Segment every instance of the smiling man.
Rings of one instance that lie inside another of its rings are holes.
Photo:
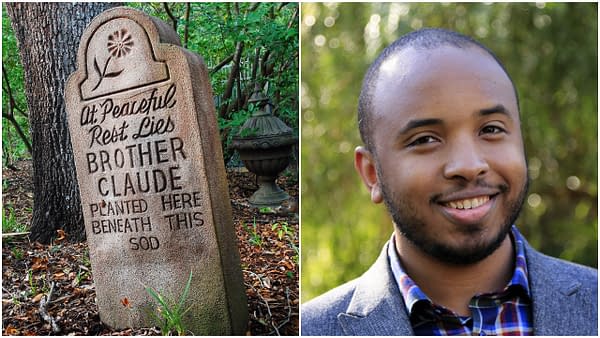
[[[364,275],[302,305],[302,335],[597,335],[597,270],[549,257],[533,250],[514,225],[526,195],[528,183],[526,159],[520,123],[518,98],[512,80],[498,59],[486,48],[470,38],[454,32],[438,29],[423,29],[404,36],[385,49],[371,66],[365,77],[359,101],[359,128],[364,145],[355,150],[355,166],[374,203],[384,202],[394,222],[394,234],[373,266]]]

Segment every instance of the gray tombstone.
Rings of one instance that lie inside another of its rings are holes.
[[[176,33],[163,22],[134,9],[121,7],[106,11],[94,19],[82,36],[78,53],[78,67],[68,80],[65,93],[70,134],[74,152],[92,268],[101,320],[112,327],[121,328],[158,325],[150,315],[157,312],[157,303],[147,292],[146,287],[152,288],[168,298],[178,300],[191,273],[191,288],[184,307],[189,308],[184,321],[189,334],[208,334],[213,335],[244,334],[247,322],[247,303],[232,218],[225,171],[208,73],[201,57],[181,47]]]

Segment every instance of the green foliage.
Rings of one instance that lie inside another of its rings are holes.
[[[185,303],[189,293],[192,279],[192,271],[190,271],[189,277],[182,294],[178,300],[167,297],[150,287],[145,287],[145,289],[148,293],[157,303],[157,307],[158,315],[153,312],[151,313],[161,329],[161,333],[164,335],[170,335],[173,329],[176,331],[178,335],[182,336],[187,334],[183,321],[184,315],[189,311],[190,307],[184,308]]]
[[[13,115],[16,121],[29,140],[29,123],[26,115],[27,109],[27,105],[24,88],[24,73],[19,54],[17,44],[4,3],[2,6],[2,65],[6,75],[3,72],[2,81],[3,94],[2,97],[2,110],[3,114],[2,125],[2,146],[3,154],[2,156],[3,166],[8,165],[18,160],[31,157],[25,144],[17,132],[14,125],[5,117],[11,113],[10,104],[10,96],[8,90],[9,86],[14,99],[14,108],[12,113],[19,112]]]
[[[12,206],[7,206],[2,209],[2,233],[19,232],[23,232],[27,231],[27,226],[19,221],[16,216],[16,215]]]
[[[25,297],[29,297],[37,295],[41,292],[42,293],[48,293],[49,291],[49,287],[46,281],[46,279],[42,278],[41,279],[41,285],[40,287],[40,282],[35,280],[36,279],[33,274],[33,269],[29,269],[27,272],[26,282],[27,280],[30,288],[24,292]]]
[[[4,167],[17,161],[23,159],[31,158],[31,155],[22,139],[18,135],[13,124],[12,124],[6,119],[2,119],[2,131],[3,143],[2,141],[3,153],[2,162]],[[28,122],[27,118],[17,115],[16,118],[22,130],[29,132],[28,131]]]
[[[81,284],[81,282],[89,277],[89,272],[85,271],[82,271],[82,269],[80,269],[75,277],[75,280],[74,285],[77,286]]]
[[[49,253],[53,255],[57,253],[62,249],[62,245],[51,245],[48,250],[49,250]]]
[[[90,269],[91,267],[91,263],[89,255],[89,250],[90,249],[86,248],[83,253],[82,260],[83,265],[87,268]]]
[[[259,213],[264,214],[271,214],[275,213],[275,210],[271,207],[263,207],[259,208]]]
[[[293,228],[289,226],[287,222],[277,222],[272,225],[272,231],[277,231],[277,235],[279,240],[281,240],[285,237],[288,243],[295,253],[294,258],[295,263],[298,263],[299,257],[299,248],[295,244],[294,240],[296,239],[296,235],[293,231]]]
[[[245,224],[246,230],[250,235],[249,243],[256,246],[261,247],[263,242],[262,237],[257,231],[257,227],[256,220],[254,217],[252,228],[249,227],[247,223],[246,226]]]
[[[244,137],[251,136],[252,129],[248,129],[244,132],[240,133],[240,129],[245,122],[251,115],[253,111],[254,107],[250,105],[247,110],[243,109],[232,113],[229,118],[223,118],[218,115],[218,126],[221,134],[224,138],[222,141],[224,145],[224,155],[227,160],[233,156],[234,150],[229,147],[234,137],[239,136]]]
[[[353,168],[353,148],[361,144],[356,121],[357,104],[362,78],[368,66],[382,49],[401,35],[420,27],[446,27],[474,37],[495,52],[505,65],[519,91],[523,134],[527,153],[531,183],[528,196],[517,224],[533,246],[546,253],[591,266],[597,266],[597,110],[597,45],[597,4],[593,3],[499,3],[495,4],[401,3],[303,3],[302,8],[301,42],[302,46],[302,154],[302,182],[302,299],[307,300],[333,287],[362,274],[376,258],[392,231],[392,224],[383,205],[373,205],[367,192]]]
[[[286,169],[281,175],[287,178],[291,184],[298,184],[299,179],[297,171]]]
[[[219,124],[226,163],[233,154],[233,150],[229,149],[230,142],[243,122],[242,117],[247,115],[248,107],[247,100],[255,86],[252,77],[254,71],[256,81],[262,85],[268,84],[266,94],[275,106],[274,113],[298,133],[298,124],[298,3],[189,3],[189,18],[186,17],[188,3],[129,3],[132,7],[140,9],[172,25],[173,21],[166,11],[166,5],[176,22],[177,32],[188,49],[203,56],[209,69],[217,112],[226,104],[228,108],[224,114],[219,114]],[[9,95],[7,95],[5,83],[8,81],[14,96],[18,114],[14,118],[28,138],[30,139],[23,76],[23,68],[20,61],[16,39],[10,25],[10,21],[3,4],[2,23],[3,65],[7,73],[3,85],[5,92],[2,98],[3,112],[9,111]],[[24,143],[17,133],[11,122],[3,117],[3,164],[7,165],[17,160],[30,156]],[[217,65],[235,52],[238,43],[243,43],[243,50],[240,60],[240,75],[235,83],[231,97],[223,98],[227,82],[233,67],[231,61],[219,70],[214,69]],[[257,70],[253,70],[256,53],[259,57]]]
[[[188,4],[182,3],[167,3],[173,18],[170,17],[163,3],[130,3],[130,6],[140,9],[172,25],[174,18],[182,44],[192,51],[202,55],[209,69],[226,163],[233,154],[233,150],[228,148],[232,139],[252,110],[247,102],[254,88],[253,75],[262,88],[267,88],[265,93],[271,100],[275,107],[273,113],[283,120],[286,124],[298,132],[298,30],[298,3],[193,3],[189,4],[189,20],[186,20]],[[233,68],[232,61],[217,71],[216,66],[234,54],[239,43],[242,43],[239,74],[230,97],[225,97],[227,83]],[[223,105],[227,110],[222,114]],[[254,59],[258,54],[258,59],[256,64]]]
[[[28,276],[27,276],[29,284],[30,287],[29,292],[30,295],[34,295],[38,293],[38,287],[37,283],[33,280],[33,271],[34,270],[30,269],[28,271]]]
[[[289,227],[287,222],[283,222],[281,223],[277,222],[272,225],[272,231],[273,231],[277,230],[277,235],[280,241],[282,239],[284,235],[292,237],[294,235]]]
[[[24,251],[21,249],[17,247],[15,247],[11,249],[11,253],[15,260],[21,260],[24,256]]]

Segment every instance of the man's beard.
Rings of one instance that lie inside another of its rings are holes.
[[[381,178],[378,171],[378,179],[380,183],[384,202],[396,226],[402,235],[418,248],[433,258],[446,263],[456,265],[470,265],[479,262],[494,252],[502,243],[510,231],[521,210],[528,188],[529,180],[528,176],[516,199],[512,201],[508,201],[508,205],[500,205],[508,210],[508,214],[503,221],[495,237],[491,240],[485,242],[481,240],[473,246],[457,248],[448,245],[432,236],[431,230],[423,221],[416,212],[417,209],[410,199],[405,196],[396,196],[388,190],[388,186]],[[465,233],[471,233],[475,236],[482,228],[482,224],[468,225],[463,229]],[[503,192],[507,193],[508,187],[502,187]]]

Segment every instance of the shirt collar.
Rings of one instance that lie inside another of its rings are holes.
[[[392,235],[388,249],[388,257],[393,275],[400,290],[407,310],[410,315],[414,305],[418,302],[424,300],[432,304],[432,302],[419,287],[404,271],[397,253],[394,235]],[[530,292],[528,280],[528,275],[526,259],[524,247],[524,239],[514,224],[511,229],[511,238],[515,252],[515,261],[513,274],[511,279],[505,288],[502,292],[515,288],[520,288],[530,298]]]

